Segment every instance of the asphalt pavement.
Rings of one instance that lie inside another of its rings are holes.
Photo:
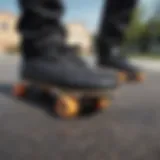
[[[160,77],[159,73],[151,71],[146,71],[147,80],[142,84],[128,84],[117,89],[117,93],[111,107],[101,113],[97,113],[86,116],[82,116],[72,120],[64,120],[58,119],[50,115],[48,108],[49,103],[43,103],[37,92],[32,98],[24,99],[18,99],[12,96],[11,92],[12,84],[18,80],[19,59],[16,57],[1,57],[0,60],[0,160],[80,160],[145,160],[160,160]]]

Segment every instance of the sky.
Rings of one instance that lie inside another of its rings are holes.
[[[89,29],[93,31],[96,30],[99,23],[98,19],[100,15],[102,6],[104,0],[64,0],[64,2],[66,6],[66,13],[65,18],[64,16],[65,21],[70,21],[68,22],[76,21],[84,23]],[[145,12],[144,15],[146,19],[152,15],[159,0],[141,0],[140,4],[144,9]],[[0,0],[0,12],[1,10],[10,11],[16,13],[17,13],[18,9],[17,8],[17,0]]]

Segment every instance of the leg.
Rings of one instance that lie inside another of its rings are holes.
[[[91,91],[96,90],[105,90],[114,89],[117,85],[117,74],[107,74],[103,70],[93,69],[87,66],[78,55],[76,50],[67,45],[66,40],[66,33],[65,28],[62,21],[62,17],[64,12],[64,8],[63,4],[61,0],[19,0],[21,11],[21,17],[19,23],[19,30],[21,34],[22,40],[22,52],[23,62],[21,72],[21,77],[23,81],[36,85],[46,87],[52,88],[53,86],[57,89],[62,91],[58,92],[58,94],[69,88],[70,90],[79,91],[87,90]],[[24,94],[24,87],[22,83],[21,85],[15,88],[16,94],[22,95],[22,90]],[[67,96],[59,95],[58,96],[63,97],[65,104],[76,104],[74,103],[70,103],[70,98],[66,98]]]
[[[105,0],[104,9],[102,15],[102,17],[98,35],[97,44],[97,50],[99,57],[99,63],[102,65],[113,68],[117,69],[126,73],[129,80],[137,80],[137,81],[141,80],[140,72],[138,68],[129,64],[129,63],[126,58],[122,57],[121,53],[120,52],[121,45],[123,41],[125,32],[132,18],[132,15],[133,11],[136,7],[138,0],[118,0],[120,1],[114,0]]]

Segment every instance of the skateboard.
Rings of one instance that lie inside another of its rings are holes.
[[[25,96],[26,92],[28,87],[32,86],[36,86],[37,87],[42,91],[52,96],[55,101],[55,103],[53,105],[53,111],[58,117],[63,118],[73,118],[81,114],[82,110],[84,110],[86,106],[87,107],[91,107],[95,109],[97,111],[101,111],[110,106],[113,98],[114,92],[115,91],[110,89],[106,90],[82,90],[70,89],[59,87],[58,87],[51,85],[46,85],[38,83],[32,82],[25,81],[18,83],[13,86],[13,95],[17,97],[21,97]]]
[[[136,75],[132,75],[132,74],[125,71],[120,71],[119,74],[119,76],[121,83],[129,82],[130,84],[130,82],[141,83],[145,81],[145,74],[142,72],[136,73]]]

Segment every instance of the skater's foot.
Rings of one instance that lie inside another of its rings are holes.
[[[43,56],[25,60],[23,66],[22,74],[22,78],[28,80],[35,81],[43,84],[43,83],[47,84],[60,86],[65,88],[82,89],[104,89],[102,90],[108,89],[112,89],[116,87],[118,83],[118,78],[115,73],[114,75],[109,74],[107,75],[105,71],[96,69],[93,70],[92,68],[86,66],[82,66],[77,63],[73,60],[69,54],[61,55],[61,53],[54,53],[54,56],[46,55]]]
[[[121,52],[119,48],[115,49],[112,50],[109,46],[105,48],[106,47],[102,48],[100,45],[96,48],[98,48],[99,56],[99,64],[104,67],[114,69],[118,71],[119,73],[119,79],[124,82],[143,82],[144,80],[144,75],[142,71],[137,67],[129,62],[129,61],[126,57],[121,55]]]
[[[113,59],[109,60],[108,63],[109,67],[115,68],[115,69],[119,70],[119,71],[123,76],[124,74],[125,79],[124,77],[124,82],[143,82],[144,80],[144,75],[140,69],[129,62],[125,57],[120,57],[122,58]]]
[[[136,67],[128,62],[127,60],[117,59],[110,59],[112,60],[108,60],[108,62],[104,65],[107,67],[112,68],[118,70],[119,74],[119,80],[120,78],[122,82],[143,82],[144,80],[144,76],[143,72],[140,71],[138,67]]]

